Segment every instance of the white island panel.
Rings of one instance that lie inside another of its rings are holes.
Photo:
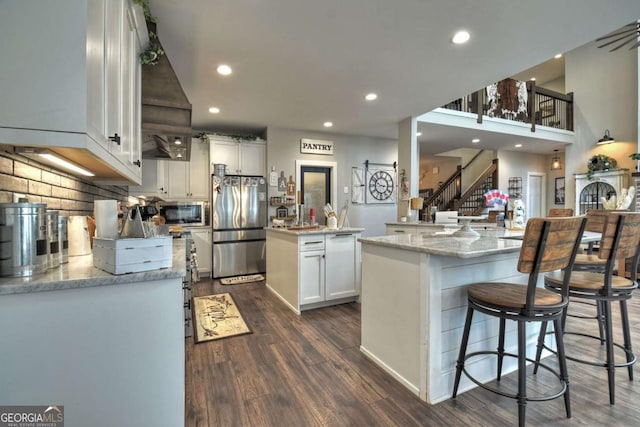
[[[482,239],[458,239],[454,242],[450,236],[429,236],[418,238],[406,236],[391,236],[361,239],[363,259],[362,302],[362,351],[424,401],[433,404],[450,398],[467,305],[466,285],[480,281],[515,281],[524,283],[527,278],[516,270],[519,253],[519,242],[500,239],[492,231],[484,231]],[[498,321],[476,312],[474,316],[469,352],[497,347]],[[496,366],[495,358],[479,357],[467,364],[467,369],[483,382],[495,379]],[[515,326],[507,322],[507,336],[505,347],[508,352],[516,352]],[[530,354],[534,353],[538,330],[531,328],[527,335]],[[503,373],[515,370],[517,360],[505,357]],[[476,386],[464,376],[459,387],[461,392]]]

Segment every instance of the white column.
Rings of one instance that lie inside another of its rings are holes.
[[[397,168],[398,174],[398,184],[399,186],[402,168],[406,171],[406,175],[409,180],[409,193],[410,197],[417,197],[419,184],[418,180],[419,174],[419,152],[416,135],[417,131],[417,121],[415,117],[408,117],[398,123],[398,164]],[[408,206],[408,201],[398,200],[397,209],[397,215],[398,219],[407,214]],[[400,188],[398,188],[398,195],[400,195]]]

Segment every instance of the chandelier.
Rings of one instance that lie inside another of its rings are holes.
[[[629,48],[629,50],[640,47],[640,41],[638,41],[638,37],[640,37],[640,23],[636,22],[626,25],[615,32],[596,39],[596,42],[607,42],[596,47],[602,48],[613,45],[609,52],[615,51],[626,45],[633,43]]]

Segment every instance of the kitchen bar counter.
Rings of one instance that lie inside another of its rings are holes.
[[[466,286],[473,282],[510,281],[525,284],[528,276],[518,273],[517,266],[523,230],[508,230],[499,228],[492,230],[476,230],[481,234],[479,238],[455,237],[449,235],[456,230],[426,233],[393,235],[360,239],[362,247],[361,324],[361,351],[377,364],[424,401],[432,404],[451,398],[456,361],[467,308]],[[474,316],[473,327],[478,341],[473,344],[474,350],[495,348],[498,332],[498,321],[488,321],[485,315]],[[475,377],[484,383],[495,378],[495,359],[479,358],[466,367]],[[517,342],[514,322],[507,322],[506,352],[517,353]],[[538,331],[530,327],[527,331],[527,347],[530,357],[534,355]],[[505,357],[503,374],[516,369],[516,359]],[[459,389],[463,392],[476,386],[464,376]],[[599,239],[601,234],[585,232],[583,243]]]
[[[159,280],[180,278],[185,275],[185,244],[183,239],[173,239],[173,259],[171,268],[119,275],[114,275],[94,267],[92,254],[81,256],[68,257],[69,261],[57,268],[48,270],[44,273],[27,277],[6,277],[0,278],[0,295],[27,293],[112,285]]]

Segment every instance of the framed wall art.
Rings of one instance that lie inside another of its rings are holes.
[[[555,204],[559,204],[564,205],[565,203],[565,177],[558,177],[556,178],[555,179]]]

